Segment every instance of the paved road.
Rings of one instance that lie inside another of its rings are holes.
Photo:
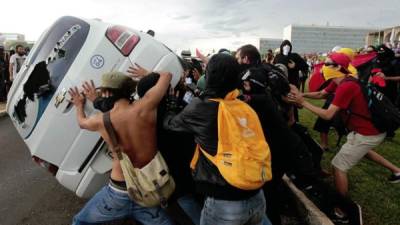
[[[74,193],[64,188],[57,181],[49,172],[32,161],[29,151],[27,147],[18,134],[9,117],[0,117],[0,225],[67,225],[71,224],[72,218],[83,206],[87,200],[78,198]],[[123,221],[116,221],[106,225],[135,225],[134,221],[125,220]]]
[[[85,200],[78,198],[71,192],[61,186],[51,174],[31,161],[29,151],[24,143],[17,133],[8,117],[2,117],[0,120],[0,225],[65,225],[70,224],[72,216],[83,206]]]

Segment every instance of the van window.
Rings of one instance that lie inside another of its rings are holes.
[[[48,64],[47,66],[53,87],[58,87],[59,84],[63,79],[66,73],[84,44],[88,35],[90,25],[84,21],[74,17],[63,17],[56,21],[39,44],[28,63],[32,65],[36,65],[40,62],[44,61]],[[48,57],[52,57],[50,61]]]

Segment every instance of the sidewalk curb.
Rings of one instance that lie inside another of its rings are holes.
[[[7,110],[0,110],[0,117],[2,117],[8,115],[6,111]]]
[[[296,187],[286,175],[285,174],[283,178],[284,183],[288,186],[293,193],[300,209],[300,213],[306,218],[307,222],[311,225],[334,225],[334,223],[312,202],[307,198],[305,194]]]

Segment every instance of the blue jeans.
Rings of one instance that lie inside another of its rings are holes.
[[[189,195],[185,195],[177,199],[177,201],[180,206],[183,210],[190,218],[195,225],[200,225],[201,209],[201,207],[194,198],[193,196]]]
[[[271,221],[269,219],[266,214],[265,214],[263,218],[262,225],[272,225]]]
[[[258,225],[269,224],[269,221],[265,214],[266,204],[263,192],[260,189],[260,192],[254,196],[250,198],[245,200],[235,201],[219,200],[211,197],[207,197],[205,201],[201,216],[200,225]]]
[[[80,225],[101,224],[107,222],[128,218],[133,219],[145,225],[174,225],[164,210],[159,207],[146,208],[139,205],[132,201],[128,196],[127,192],[119,191],[107,185],[100,190],[93,198],[89,200],[84,207],[73,219],[73,225]]]

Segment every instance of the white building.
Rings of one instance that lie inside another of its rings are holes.
[[[25,41],[25,36],[23,34],[13,33],[0,33],[0,43],[4,43],[6,41]]]
[[[377,45],[385,43],[389,43],[397,45],[400,41],[400,26],[394,26],[396,27],[392,27],[381,30],[377,30],[368,34],[366,38],[366,45]]]
[[[302,53],[317,53],[328,52],[334,47],[338,45],[343,47],[354,48],[354,49],[362,47],[365,45],[365,38],[370,32],[375,31],[375,29],[363,28],[344,27],[326,26],[303,25],[290,25],[285,27],[283,33],[283,39],[286,39],[292,42],[293,48],[293,52]]]
[[[260,38],[259,45],[260,48],[259,49],[261,54],[263,55],[267,53],[268,49],[271,49],[273,51],[277,48],[279,48],[281,43],[282,43],[282,39],[264,38]]]

